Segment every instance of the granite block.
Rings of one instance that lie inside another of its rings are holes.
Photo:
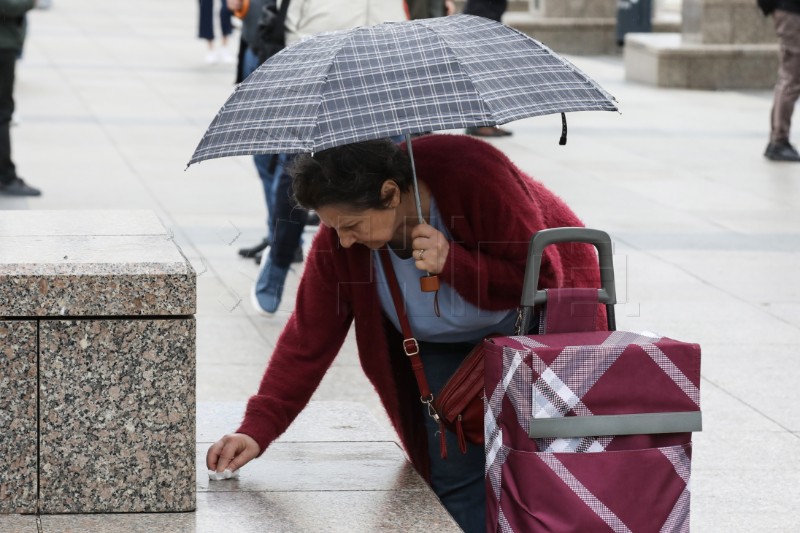
[[[587,17],[563,18],[535,17],[527,13],[509,13],[503,17],[504,23],[539,41],[558,53],[562,54],[585,55],[616,54],[620,51],[616,41],[616,20],[612,18],[591,18]]]
[[[3,457],[3,465],[0,469],[0,513],[31,513],[36,511],[37,481],[37,431],[36,418],[37,408],[36,395],[37,373],[37,323],[33,321],[0,321],[0,447]],[[0,532],[4,529],[3,522],[0,522]]]
[[[461,530],[432,493],[423,491],[399,494],[385,491],[362,491],[340,492],[256,492],[252,493],[212,492],[198,494],[198,509],[196,513],[117,515],[79,515],[41,516],[41,533],[149,533],[155,531],[168,531],[172,533],[218,533],[222,531],[234,531],[238,533],[294,533],[303,532],[326,533],[457,533]]]
[[[776,78],[778,58],[778,44],[694,44],[683,41],[680,34],[626,34],[624,57],[626,79],[662,87],[712,90],[727,89],[765,89],[773,86]]]
[[[277,443],[271,445],[262,456],[242,468],[239,479],[232,480],[212,481],[208,479],[205,458],[210,442],[199,446],[197,461],[197,491],[277,492],[296,491],[413,491],[428,490],[428,486],[416,472],[397,444],[393,442],[341,442]]]
[[[755,1],[745,0],[683,0],[682,9],[682,36],[687,43],[702,44],[740,44],[773,43],[777,41],[772,23],[772,19],[764,17],[757,7]]]
[[[144,319],[132,320],[49,320],[40,322],[40,444],[40,510],[45,513],[189,511],[195,509],[195,323],[193,318],[166,320]]]
[[[0,317],[32,317],[148,315],[153,316],[194,314],[196,306],[196,276],[193,268],[155,215],[148,211],[0,211]]]
[[[13,317],[103,316],[122,315],[185,315],[195,313],[196,302],[194,270],[171,240],[163,236],[28,236],[0,237],[0,316]]]
[[[530,3],[530,12],[536,16],[540,17],[563,18],[569,17],[582,18],[611,17],[615,17],[617,9],[617,0],[532,0]]]

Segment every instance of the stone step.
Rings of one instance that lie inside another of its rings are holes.
[[[662,34],[627,34],[625,43],[624,58],[626,79],[660,87],[713,90],[726,89],[768,89],[775,85],[778,62],[778,44],[699,44],[686,42],[679,33]]]
[[[507,4],[507,12],[525,12],[529,11],[530,7],[530,0],[509,0]],[[455,5],[457,13],[462,13],[466,4],[466,0],[454,0]]]
[[[621,47],[617,44],[616,29],[616,18],[602,17],[588,18],[547,18],[537,17],[529,13],[506,13],[503,18],[504,23],[532,37],[559,53],[577,55],[612,55],[621,53]],[[659,14],[653,19],[653,30],[658,33],[673,32],[680,32],[680,18],[670,14],[663,15]]]

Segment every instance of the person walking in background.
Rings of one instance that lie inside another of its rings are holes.
[[[214,47],[215,36],[214,25],[214,0],[199,0],[199,38],[206,40],[208,45],[208,51],[206,57],[206,63],[213,64],[220,60],[226,63],[233,63],[235,59],[228,48],[228,38],[232,34],[233,28],[231,20],[232,14],[223,0],[219,12],[219,16],[221,36],[221,46],[218,54]]]
[[[501,22],[502,15],[505,13],[507,6],[507,0],[467,0],[463,13],[470,15],[478,16]],[[511,131],[495,126],[482,126],[480,127],[471,127],[466,129],[467,134],[480,137],[503,137],[513,135]]]
[[[238,13],[242,21],[241,37],[245,48],[242,58],[241,73],[241,81],[248,76],[260,66],[261,62],[267,58],[264,54],[264,48],[259,30],[265,7],[276,8],[276,0],[250,0],[245,7],[245,0],[227,0],[227,7],[234,13]],[[253,156],[255,166],[262,184],[265,201],[267,208],[267,236],[256,245],[240,249],[238,254],[246,258],[256,258],[257,263],[261,263],[262,253],[273,240],[274,221],[275,211],[274,202],[275,174],[279,164],[278,155],[268,154],[258,154]]]
[[[302,236],[309,214],[307,210],[297,206],[293,201],[292,182],[288,170],[295,157],[294,153],[266,156],[269,165],[265,172],[263,168],[258,169],[263,182],[267,201],[269,227],[267,239],[262,244],[269,243],[269,248],[263,252],[260,269],[251,292],[251,302],[256,312],[269,316],[276,312],[281,302],[286,279],[292,263],[298,260],[302,261],[302,256],[298,257],[298,249],[302,243]],[[291,0],[286,10],[285,37],[287,46],[319,32],[351,29],[357,26],[369,26],[388,21],[398,21],[407,19],[403,0]]]
[[[42,191],[28,185],[17,175],[15,166],[11,157],[11,146],[10,133],[11,121],[15,106],[13,96],[15,77],[16,62],[23,45],[26,29],[25,14],[35,7],[35,0],[0,0],[0,194],[10,196],[39,196]]]
[[[800,0],[776,0],[776,9],[772,13],[780,47],[779,69],[771,114],[771,127],[770,140],[764,155],[768,160],[779,161],[800,162],[800,155],[796,149],[789,141],[792,117],[795,105],[800,95]]]

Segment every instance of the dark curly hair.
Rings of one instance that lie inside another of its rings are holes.
[[[381,139],[335,147],[312,155],[302,154],[296,157],[289,171],[293,180],[292,184],[295,199],[299,205],[311,209],[316,209],[329,205],[341,204],[360,210],[385,208],[387,199],[381,197],[381,187],[385,180],[394,179],[402,193],[410,190],[412,183],[411,162],[406,152],[390,139]]]

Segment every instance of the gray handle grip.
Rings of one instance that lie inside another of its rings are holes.
[[[537,289],[544,249],[551,244],[570,242],[586,243],[594,245],[598,252],[602,288],[598,290],[599,302],[609,305],[616,304],[616,293],[615,288],[611,240],[608,234],[604,231],[579,227],[566,227],[541,230],[532,237],[529,247],[528,258],[521,302],[521,307],[531,307],[545,303],[547,299],[546,291]]]

